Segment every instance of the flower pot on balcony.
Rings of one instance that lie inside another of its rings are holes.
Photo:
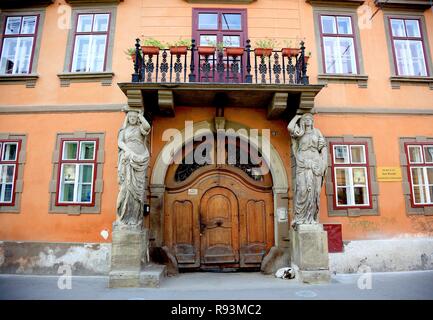
[[[135,53],[131,53],[130,56],[134,64],[135,64],[136,58],[136,54]]]
[[[244,52],[244,48],[242,47],[228,47],[224,49],[227,56],[242,56]]]
[[[298,48],[283,48],[282,51],[282,55],[285,57],[297,57],[301,50]]]
[[[311,56],[304,56],[304,63],[307,64],[310,57]]]
[[[198,49],[198,53],[205,56],[212,55],[215,53],[216,49],[215,47],[209,46],[199,46]]]
[[[171,46],[170,49],[170,53],[173,55],[185,55],[187,53],[188,47],[186,46]]]
[[[141,48],[144,55],[158,55],[160,50],[159,47],[153,46],[142,46]]]
[[[254,52],[256,56],[266,56],[268,57],[272,55],[272,50],[274,49],[270,48],[258,48],[254,49]]]

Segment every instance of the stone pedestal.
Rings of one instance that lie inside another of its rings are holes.
[[[296,271],[298,277],[302,282],[309,283],[315,283],[330,282],[329,262],[328,251],[327,233],[323,229],[323,225],[319,224],[305,224],[303,225],[298,225],[296,229],[290,228],[290,238],[292,246],[292,264]]]
[[[148,262],[148,229],[141,230],[124,228],[124,226],[120,227],[116,222],[113,224],[112,245],[111,268],[109,275],[109,288],[120,287],[140,287],[140,273],[142,269]]]

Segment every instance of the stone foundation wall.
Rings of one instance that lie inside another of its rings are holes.
[[[54,243],[32,242],[0,242],[0,273],[7,274],[28,274],[57,275],[59,267],[66,264],[72,266],[72,275],[108,275],[110,270],[111,250],[111,243]],[[329,263],[330,271],[336,273],[357,273],[361,266],[369,266],[373,272],[424,270],[433,270],[433,238],[410,238],[406,239],[370,240],[351,241],[345,244],[343,253],[329,253]]]
[[[0,243],[0,273],[13,274],[38,274],[42,275],[51,274],[58,274],[59,267],[63,265],[67,265],[71,266],[72,275],[103,275],[108,274],[110,268],[111,248],[111,244],[103,243],[64,243],[30,242],[9,242],[5,241]]]
[[[336,273],[356,273],[362,267],[370,267],[372,272],[412,271],[413,270],[433,270],[433,238],[410,238],[406,239],[369,240],[351,241],[345,244],[343,253],[330,253],[329,257],[330,271]]]

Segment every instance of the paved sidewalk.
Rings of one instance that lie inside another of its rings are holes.
[[[358,289],[358,281],[361,274],[348,274],[334,275],[330,284],[314,285],[303,284],[295,280],[284,280],[256,273],[187,273],[165,279],[160,289],[144,288],[112,289],[107,288],[108,277],[72,277],[72,288],[62,290],[58,288],[58,276],[0,275],[0,299],[124,299],[137,300],[160,299],[176,300],[199,299],[226,299],[230,300],[249,299],[264,299],[283,300],[306,299],[433,299],[433,271],[415,271],[413,272],[373,273],[371,279],[372,289]]]

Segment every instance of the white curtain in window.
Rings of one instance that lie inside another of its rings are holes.
[[[427,74],[424,56],[422,42],[415,40],[394,40],[395,51],[397,63],[398,73],[399,75],[416,76],[427,76]]]
[[[0,73],[5,74],[26,74],[30,72],[30,64],[31,56],[33,45],[33,37],[18,37],[16,38],[5,38],[4,40],[1,59],[0,60]]]
[[[105,35],[80,35],[76,36],[72,67],[72,72],[100,72],[104,70],[105,52],[107,36]]]
[[[353,38],[339,37],[324,37],[325,69],[327,73],[357,74],[355,55],[355,51],[354,47]]]

